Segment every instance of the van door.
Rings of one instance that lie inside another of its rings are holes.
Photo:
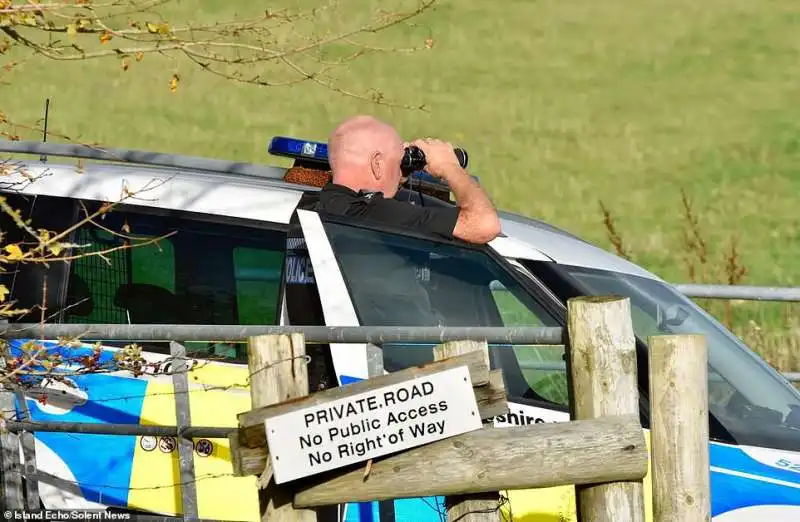
[[[490,249],[455,241],[438,240],[408,231],[340,217],[310,215],[306,218],[315,240],[325,245],[318,255],[319,264],[335,275],[338,292],[349,294],[346,311],[349,322],[366,326],[563,326],[555,309],[528,288],[511,266]],[[564,347],[490,345],[491,368],[501,368],[509,395],[509,414],[493,420],[497,426],[555,421],[569,417],[563,356]],[[391,502],[395,518],[386,518],[376,510],[367,513],[368,520],[392,520],[439,521],[444,508],[442,497],[414,498]],[[383,368],[389,372],[431,362],[433,343],[382,343]],[[524,514],[527,521],[550,520],[559,510],[554,507],[565,495],[549,495],[554,501],[545,504],[541,495],[519,497],[511,502],[514,515]],[[522,369],[521,363],[528,363],[532,367]],[[353,517],[347,521],[366,520]]]
[[[297,225],[289,229],[286,275],[286,303],[290,325],[361,326],[353,302],[319,215],[314,211],[297,209]],[[344,385],[384,374],[380,349],[368,343],[331,343],[327,345],[307,345],[306,350],[314,350],[318,359],[330,361],[338,386]],[[355,503],[339,506],[338,520],[346,522],[391,522],[395,520],[394,504],[389,501],[377,502]],[[309,310],[308,303],[313,301],[319,305]],[[320,348],[326,353],[319,353]]]

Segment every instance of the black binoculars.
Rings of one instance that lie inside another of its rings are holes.
[[[426,157],[423,151],[419,148],[415,146],[405,147],[404,153],[400,166],[404,176],[408,176],[414,172],[423,170],[427,163]],[[461,167],[466,169],[468,164],[468,154],[464,149],[454,148],[454,152]]]

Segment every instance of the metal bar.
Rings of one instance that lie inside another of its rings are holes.
[[[520,362],[519,366],[521,370],[554,371],[566,371],[566,362],[552,361],[537,361],[533,362]],[[782,374],[788,381],[800,381],[800,372],[783,372]],[[714,379],[720,380],[719,375],[710,372],[709,377],[710,381]]]
[[[539,362],[523,362],[519,363],[520,370],[551,371],[566,371],[566,362],[548,361],[543,361]],[[791,382],[800,382],[800,372],[782,372],[781,375]],[[709,373],[709,381],[721,381],[722,377],[715,373]]]
[[[301,326],[188,325],[66,324],[16,323],[4,325],[0,331],[0,338],[13,339],[55,339],[59,337],[109,340],[162,341],[166,342],[171,340],[220,342],[227,341],[242,341],[253,335],[273,335],[295,333],[304,333],[306,343],[371,343],[375,344],[390,343],[437,343],[460,340],[484,340],[493,344],[563,345],[564,329],[560,327],[403,327]]]
[[[45,155],[118,162],[205,171],[275,179],[282,179],[285,169],[267,165],[262,165],[201,157],[119,148],[104,147],[75,144],[44,143],[31,141],[14,141],[0,140],[0,152]]]
[[[800,382],[800,372],[785,372],[781,374],[785,377],[785,378],[791,382]]]
[[[732,299],[766,301],[800,302],[800,287],[774,287],[739,285],[692,284],[675,284],[674,287],[680,292],[689,297],[717,299]]]
[[[191,438],[180,437],[178,441],[178,451],[181,488],[181,499],[183,519],[187,521],[198,519],[198,508],[195,471],[193,457],[194,444]],[[170,354],[174,358],[173,367],[175,371],[173,375],[173,380],[177,425],[178,431],[183,431],[191,425],[191,420],[188,390],[188,383],[186,357],[186,348],[173,340],[170,344]]]
[[[39,509],[39,500],[38,481],[30,477],[37,471],[35,447],[35,435],[28,430],[20,434],[20,439],[22,446],[24,462],[22,467],[25,471],[25,500],[27,509]],[[20,406],[22,413],[21,417],[23,421],[30,421],[31,417],[27,402],[25,395],[21,389],[17,389],[14,393]]]
[[[5,432],[0,434],[0,500],[4,509],[11,509],[18,510],[25,509],[21,470],[19,437],[15,433]],[[0,406],[3,419],[15,418],[16,408],[13,393],[0,388]],[[6,424],[13,421],[5,420]]]
[[[190,427],[179,431],[178,426],[160,426],[136,424],[115,424],[80,422],[49,422],[27,421],[6,421],[7,429],[14,434],[22,431],[39,432],[51,432],[110,435],[166,436],[193,438],[226,438],[230,432],[235,431],[235,427],[228,428],[224,427]]]

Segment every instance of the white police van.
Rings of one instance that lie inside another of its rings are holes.
[[[51,323],[102,323],[330,325],[431,325],[432,318],[447,326],[565,326],[565,302],[573,296],[618,294],[630,297],[637,343],[642,426],[649,427],[646,337],[659,333],[702,333],[709,343],[710,453],[713,521],[800,521],[800,393],[712,317],[653,273],[540,221],[501,211],[502,235],[485,247],[421,236],[415,232],[343,218],[323,217],[297,207],[327,181],[326,146],[308,141],[276,137],[269,152],[296,158],[289,169],[135,151],[25,142],[0,142],[0,152],[46,154],[46,158],[6,163],[1,195],[37,229],[63,230],[106,202],[116,202],[125,188],[137,195],[95,223],[77,227],[67,241],[108,252],[63,263],[18,265],[1,277],[22,308],[38,306],[44,292]],[[112,507],[166,514],[181,512],[176,443],[168,438],[37,432],[35,440],[41,502],[48,508]],[[138,377],[115,373],[71,377],[73,386],[49,383],[31,392],[26,402],[32,420],[175,425],[176,419],[171,378],[159,375]],[[564,346],[491,346],[492,367],[502,369],[509,395],[509,413],[494,419],[497,426],[569,420]],[[190,378],[191,421],[195,425],[236,427],[236,414],[250,408],[246,380],[246,350],[241,344],[186,343],[193,356],[216,361],[195,370]],[[232,477],[227,439],[194,440],[199,517],[226,520],[259,520],[255,477]],[[370,377],[366,345],[310,345],[310,379],[315,390],[345,384]],[[572,487],[506,492],[515,521],[576,520]],[[440,521],[441,497],[347,505],[342,518],[348,521]],[[425,293],[427,311],[405,296],[396,299],[382,265],[390,258],[414,270]],[[384,368],[390,372],[431,360],[430,346],[383,344]],[[397,195],[421,205],[450,205],[448,189],[421,175]],[[386,288],[386,302],[398,307],[392,314],[373,307],[368,289]],[[24,233],[3,213],[1,230],[6,242],[24,239]],[[161,361],[170,353],[166,343],[142,343],[147,358]],[[156,244],[125,249],[126,235],[154,239],[172,233]],[[111,358],[121,342],[105,342],[100,361]],[[81,165],[52,163],[51,156],[79,157]],[[15,320],[38,322],[38,309]],[[353,262],[360,254],[374,258],[371,265]],[[71,355],[92,354],[89,342]],[[11,346],[18,354],[22,343],[14,341]],[[50,341],[49,350],[66,350]]]

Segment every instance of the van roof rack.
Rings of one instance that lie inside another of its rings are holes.
[[[283,179],[284,169],[274,166],[262,165],[201,157],[127,149],[95,146],[79,144],[63,144],[26,141],[0,140],[0,152],[28,154],[36,154],[44,156],[55,156],[98,160],[133,164],[197,170],[210,172],[276,179]]]

